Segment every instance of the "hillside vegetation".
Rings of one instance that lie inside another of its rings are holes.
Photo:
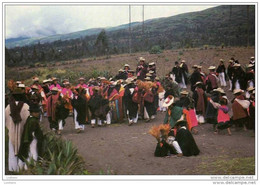
[[[187,13],[165,18],[155,19],[149,20],[145,22],[144,31],[143,33],[141,23],[133,23],[132,28],[132,37],[131,49],[132,53],[143,51],[149,51],[152,47],[157,46],[162,50],[185,48],[208,48],[218,46],[224,47],[229,46],[255,46],[255,6],[237,5],[228,6],[224,5],[197,12]],[[95,29],[82,31],[64,35],[50,37],[42,43],[42,39],[35,40],[36,45],[33,45],[8,49],[6,47],[6,64],[9,66],[16,66],[33,65],[36,63],[47,64],[52,61],[54,62],[68,60],[78,59],[90,57],[106,56],[108,58],[114,54],[129,53],[129,32],[127,24],[121,26],[104,30],[101,38],[99,37],[102,32],[101,29]],[[29,39],[17,41],[19,46],[23,46]],[[98,38],[106,40],[106,45],[100,45]]]
[[[73,84],[77,83],[77,79],[80,77],[84,77],[88,79],[93,77],[104,76],[108,78],[115,76],[120,68],[123,68],[124,64],[129,64],[131,69],[135,70],[140,56],[143,56],[147,62],[155,62],[157,67],[157,75],[161,78],[167,73],[171,71],[175,61],[180,61],[185,58],[190,74],[192,71],[191,67],[195,64],[199,64],[203,66],[202,71],[208,73],[208,67],[211,65],[218,65],[221,58],[225,60],[225,65],[228,66],[228,60],[232,57],[238,60],[243,68],[248,64],[250,57],[255,55],[255,48],[253,47],[245,48],[247,47],[231,47],[222,49],[217,47],[215,48],[202,49],[200,48],[172,50],[167,50],[159,54],[150,54],[147,52],[142,52],[129,55],[129,54],[112,55],[110,58],[103,57],[79,59],[56,62],[57,63],[50,63],[46,66],[42,64],[37,64],[37,66],[15,67],[10,68],[6,66],[5,71],[5,77],[6,81],[10,79],[18,80],[25,80],[27,84],[32,84],[32,76],[38,76],[41,81],[47,78],[54,76],[58,77],[60,80],[65,79],[69,79]]]

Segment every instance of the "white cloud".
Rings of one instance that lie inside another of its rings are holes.
[[[129,5],[118,5],[114,6],[110,5],[104,6],[91,6],[89,5],[83,6],[22,6],[6,5],[6,38],[12,38],[24,36],[33,37],[38,37],[56,34],[60,34],[73,32],[91,28],[106,27],[110,27],[128,23],[129,19],[128,15],[129,11]],[[197,11],[212,7],[214,5],[208,6],[161,6],[155,5],[151,6],[145,5],[145,20],[154,18],[170,16],[188,12]],[[132,16],[131,21],[142,21],[142,6],[131,6],[131,12]]]

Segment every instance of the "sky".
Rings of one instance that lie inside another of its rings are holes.
[[[98,5],[100,6],[95,5],[61,6],[62,5],[54,6],[43,6],[36,5],[32,6],[16,5],[5,5],[5,39],[21,37],[41,37],[59,34],[71,33],[72,32],[79,31],[91,28],[112,27],[129,23],[129,5]],[[144,18],[145,20],[154,18],[167,17],[188,12],[199,11],[216,6],[217,5],[188,5],[184,6],[170,5],[145,5],[144,10],[145,13]],[[131,22],[138,21],[142,21],[142,5],[131,5]]]

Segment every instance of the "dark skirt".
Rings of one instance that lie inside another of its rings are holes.
[[[246,125],[247,128],[248,126],[249,121],[248,123],[249,117],[244,117],[246,118],[242,118],[235,120],[233,120],[233,124],[237,127],[243,127],[243,125]]]
[[[217,129],[221,130],[226,129],[232,126],[231,121],[227,121],[225,122],[221,122],[217,124]]]
[[[132,119],[137,117],[138,108],[138,104],[133,102],[134,101],[128,101],[126,107],[127,111],[128,109],[129,115],[129,119]]]
[[[144,101],[144,105],[146,109],[149,116],[150,117],[153,115],[155,115],[155,110],[154,103],[150,103],[146,101]]]

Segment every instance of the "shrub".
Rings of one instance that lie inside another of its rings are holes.
[[[73,146],[71,141],[65,141],[58,137],[52,133],[48,133],[44,136],[43,145],[43,154],[41,158],[36,162],[32,160],[26,162],[28,169],[26,170],[22,170],[17,174],[24,175],[83,175],[90,174],[84,169],[85,164],[83,159],[78,153],[77,149]]]
[[[180,55],[183,55],[183,52],[181,51],[180,50],[178,54]]]
[[[156,45],[152,47],[149,52],[151,54],[157,54],[162,53],[162,50],[160,46]]]

